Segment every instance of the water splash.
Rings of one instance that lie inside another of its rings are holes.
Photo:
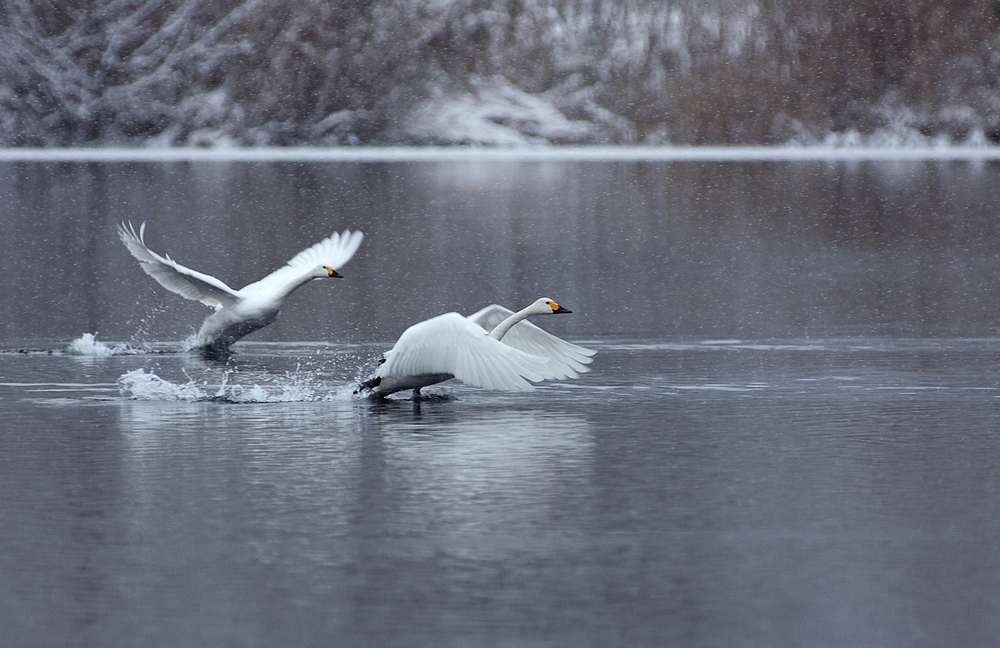
[[[226,372],[217,385],[206,381],[199,382],[189,377],[186,383],[172,382],[144,369],[138,369],[127,372],[118,378],[117,384],[119,392],[123,397],[133,400],[152,401],[177,401],[196,402],[209,401],[231,403],[274,403],[340,401],[353,399],[353,385],[319,385],[310,374],[289,374],[283,377],[274,379],[268,384],[253,383],[245,384],[234,382],[233,377],[240,375],[234,372]]]
[[[124,397],[135,400],[156,401],[187,401],[192,402],[210,399],[209,394],[191,382],[187,384],[177,384],[163,379],[152,372],[148,372],[144,369],[137,369],[128,372],[119,377],[117,383],[120,394]]]
[[[101,342],[96,339],[96,334],[90,333],[85,333],[78,338],[74,340],[61,351],[67,355],[94,357],[104,357],[118,355],[132,355],[142,353],[142,351],[122,342],[111,345]]]

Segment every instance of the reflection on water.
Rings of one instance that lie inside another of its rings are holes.
[[[63,644],[77,638],[139,637],[144,645],[205,645],[236,637],[242,646],[309,643],[334,635],[351,645],[439,645],[444,637],[480,644],[502,635],[513,643],[606,645],[616,637],[631,645],[767,645],[792,636],[805,645],[907,644],[917,636],[964,637],[966,645],[986,645],[996,629],[975,607],[1000,605],[995,551],[997,474],[998,340],[882,338],[797,340],[668,340],[597,343],[599,361],[585,380],[547,385],[530,394],[495,394],[457,385],[443,390],[449,398],[374,402],[350,396],[294,402],[131,400],[116,396],[115,378],[142,368],[181,380],[199,365],[215,380],[231,369],[173,353],[90,357],[0,354],[3,427],[0,431],[4,520],[0,535],[0,612],[28,610],[12,641],[39,636],[42,616],[59,615],[41,634]],[[260,344],[244,346],[235,381],[289,380],[297,357],[316,353],[316,345],[288,346],[280,353]],[[316,371],[345,351],[336,346],[315,360]],[[370,355],[355,349],[355,364]]]
[[[413,416],[406,414],[400,417],[379,415],[390,489],[406,493],[398,523],[412,530],[454,534],[470,556],[489,549],[475,546],[482,534],[528,532],[539,518],[543,523],[559,509],[558,501],[590,480],[592,443],[587,422],[581,417],[557,413],[506,411],[496,412],[493,408],[471,409],[458,404],[445,412],[439,408]]]

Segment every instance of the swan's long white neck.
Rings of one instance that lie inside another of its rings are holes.
[[[535,313],[531,305],[511,315],[497,325],[490,333],[490,337],[500,341],[514,325]]]

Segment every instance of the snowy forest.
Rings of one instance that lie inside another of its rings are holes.
[[[935,144],[991,145],[1000,140],[1000,4],[994,0],[840,0],[163,0],[5,0],[0,7],[0,146],[248,146],[435,144],[672,144],[689,145],[812,144],[897,146]]]

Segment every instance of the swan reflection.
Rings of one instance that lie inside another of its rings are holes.
[[[573,496],[592,480],[594,437],[587,419],[563,412],[505,410],[487,402],[472,407],[470,403],[402,403],[393,411],[385,411],[380,426],[386,466],[385,477],[400,498],[399,511],[404,528],[441,532],[445,530],[461,536],[473,527],[479,530],[468,538],[481,537],[482,528],[504,534],[519,526],[549,523],[553,510],[566,508],[562,501]],[[407,412],[406,406],[419,409]]]

